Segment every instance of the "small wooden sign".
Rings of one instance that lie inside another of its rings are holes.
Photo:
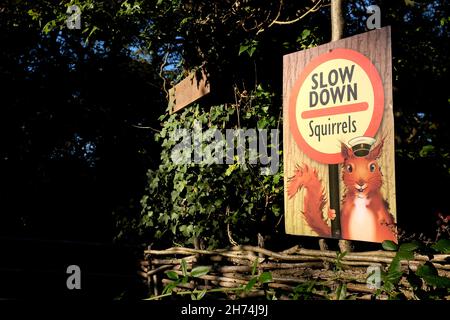
[[[207,77],[206,73],[202,70],[201,72],[192,72],[184,79],[176,85],[169,90],[169,109],[171,114],[176,112],[196,101],[200,98],[210,93],[210,84]]]
[[[285,204],[285,225],[287,234],[332,237],[331,220],[340,221],[341,239],[377,242],[397,239],[395,228],[396,218],[393,107],[392,103],[391,44],[390,26],[361,34],[284,56],[283,66],[284,152]],[[329,164],[338,164],[340,172],[340,215],[338,220],[330,208],[329,171]]]

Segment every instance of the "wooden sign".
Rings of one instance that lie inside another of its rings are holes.
[[[392,97],[390,27],[383,28],[284,56],[283,77],[284,140],[285,220],[287,234],[332,237],[331,221],[340,221],[340,239],[359,240],[377,242],[388,240],[396,241],[395,167],[394,162],[394,131]],[[329,209],[329,164],[339,164],[341,197],[340,216],[336,218],[336,211]]]
[[[192,72],[184,79],[172,88],[169,91],[169,109],[171,114],[178,111],[183,108],[196,101],[200,98],[210,93],[210,84],[208,80],[207,76],[204,71],[199,72]]]

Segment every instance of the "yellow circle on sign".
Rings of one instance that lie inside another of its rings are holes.
[[[299,131],[307,144],[320,153],[333,154],[340,152],[340,142],[346,142],[355,137],[364,135],[370,125],[374,108],[374,91],[371,81],[363,68],[353,61],[345,59],[333,59],[324,62],[312,70],[305,79],[299,91],[296,102],[296,109],[295,116]]]

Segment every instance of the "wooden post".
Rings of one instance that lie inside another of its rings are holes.
[[[258,243],[258,247],[260,248],[264,248],[264,237],[260,234],[262,233],[258,233],[257,235]],[[260,267],[260,263],[258,261],[258,275],[261,274],[262,270]],[[258,253],[258,258],[264,259],[264,254],[262,253]]]
[[[342,12],[342,0],[332,0],[331,3],[331,17],[332,37],[332,41],[336,41],[342,38],[343,34],[343,30],[344,22]]]
[[[331,221],[331,237],[339,239],[341,235],[340,220],[340,204],[339,181],[339,164],[328,164],[329,180],[329,193],[330,209],[334,209],[336,215],[335,219]],[[332,41],[336,41],[342,38],[343,32],[342,0],[331,0],[331,25]],[[320,250],[329,250],[325,239],[319,239],[319,246]]]
[[[325,240],[326,239],[319,239],[319,247],[321,251],[326,251],[328,250],[328,246]],[[330,263],[324,260],[323,263],[324,269],[329,270],[330,268]]]
[[[330,204],[330,208],[335,210],[336,218],[331,222],[332,233],[332,237],[339,239],[341,237],[340,214],[339,170],[339,164],[331,164],[328,166],[329,174]],[[332,41],[340,40],[343,36],[343,31],[344,21],[342,11],[342,0],[331,0],[331,13]],[[349,241],[345,240],[339,240],[339,247],[342,253],[344,251],[351,252],[351,245]]]
[[[339,178],[339,164],[328,164],[329,182],[329,187],[330,193],[329,191],[330,208],[335,210],[336,215],[335,219],[331,221],[331,227],[332,237],[335,238],[340,239],[341,235],[340,214],[340,201]]]

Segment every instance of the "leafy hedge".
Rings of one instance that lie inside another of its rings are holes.
[[[275,104],[273,94],[258,86],[250,93],[237,94],[237,103],[214,106],[206,108],[196,105],[186,108],[182,112],[170,115],[166,114],[159,119],[163,122],[161,132],[156,135],[156,140],[162,144],[161,162],[157,170],[148,170],[148,184],[145,195],[141,198],[142,212],[139,224],[141,232],[147,234],[149,239],[165,240],[180,244],[190,243],[195,238],[203,238],[210,248],[228,243],[230,236],[241,244],[256,239],[256,234],[268,227],[272,232],[282,210],[282,179],[281,164],[277,173],[272,175],[260,175],[261,163],[249,164],[249,153],[245,153],[245,161],[238,163],[236,155],[232,164],[200,164],[196,163],[178,164],[173,161],[171,155],[176,144],[180,142],[174,139],[176,130],[182,128],[193,129],[196,122],[201,124],[202,130],[217,129],[225,135],[226,129],[274,129],[280,125],[280,108],[273,108]],[[205,150],[207,143],[203,142],[201,148]],[[281,163],[281,151],[277,151]],[[277,114],[270,114],[275,110]]]

